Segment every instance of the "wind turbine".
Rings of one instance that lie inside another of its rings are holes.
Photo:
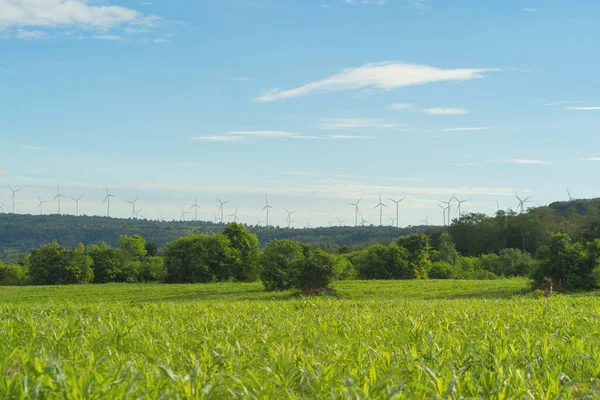
[[[0,213],[4,213],[4,206],[6,202],[7,201],[3,201],[3,202],[0,206]]]
[[[339,223],[340,228],[342,225],[344,221],[345,223],[345,220],[341,220],[338,218],[336,218]]]
[[[365,226],[365,225],[368,221],[364,219],[362,215],[360,215],[361,221],[360,226]]]
[[[377,208],[378,206],[380,209],[380,226],[382,226],[382,211],[383,207],[387,207],[386,205],[382,203],[381,194],[379,196],[380,201],[379,202],[373,209],[373,210]]]
[[[291,219],[291,215],[297,212],[295,211],[290,211],[286,209],[288,208],[284,208],[288,215],[286,219],[286,220],[288,223],[288,228],[291,228],[291,223],[292,223]]]
[[[396,227],[399,228],[399,203],[403,201],[406,197],[406,196],[398,200],[395,200],[391,198],[388,199],[390,200],[396,204]]]
[[[139,196],[134,199],[136,200],[130,201],[125,201],[128,203],[132,205],[132,219],[137,218],[137,214],[135,209],[135,205],[137,201],[139,198]]]
[[[462,203],[464,203],[469,201],[472,199],[459,200],[455,197],[454,197],[458,204],[457,207],[458,217],[460,220],[461,214],[461,207]]]
[[[77,198],[70,198],[76,202],[76,216],[80,215],[79,214],[79,202],[83,196],[83,194]]]
[[[393,217],[389,217],[388,215],[389,220],[390,218],[391,224],[390,226],[394,226],[394,221],[397,219]]]
[[[16,193],[20,191],[21,190],[20,188],[15,190],[9,185],[9,187],[12,193],[11,197],[12,203],[12,212],[14,215],[15,211],[16,197]]]
[[[446,212],[450,206],[449,205],[445,207],[440,204],[438,204],[438,208],[439,206],[443,211],[443,225],[446,226]]]
[[[274,208],[272,207],[268,204],[268,199],[266,194],[265,196],[265,200],[266,204],[261,211],[261,212],[265,210],[266,210],[266,225],[268,228],[269,224],[269,209],[270,209]]]
[[[39,203],[37,208],[41,209],[40,210],[40,215],[44,214],[43,213],[43,203],[49,202],[46,200],[42,200],[38,195]]]
[[[64,197],[60,192],[60,188],[58,184],[57,186],[57,195],[52,199],[54,200],[58,199],[58,215],[60,215],[60,212],[61,198],[65,198]]]
[[[325,221],[329,224],[330,228],[335,220],[330,220],[332,221]]]
[[[141,209],[137,210],[135,212],[135,219],[139,219],[138,218],[139,213],[143,210]],[[145,213],[144,215],[146,215]]]
[[[422,221],[420,222],[426,225],[430,225],[429,221],[428,220],[428,214],[425,219]]]
[[[262,221],[260,220],[259,216],[255,216],[257,217],[257,226],[261,226],[260,225]]]
[[[566,188],[569,200],[571,203],[574,200],[571,195],[568,187]]]
[[[194,211],[194,220],[197,221],[197,213],[198,209],[202,210],[202,209],[197,203],[197,198],[195,195],[194,200],[195,200],[194,203],[190,208],[191,210],[193,207]]]
[[[218,209],[220,213],[220,222],[223,223],[223,213],[224,205],[230,202],[231,201],[224,201],[226,202],[221,201],[219,197],[217,195],[217,199],[220,204],[219,209]]]
[[[447,205],[446,209],[448,213],[448,219],[447,217],[448,222],[447,224],[449,227],[450,223],[450,218],[451,202],[454,197],[455,196],[452,196],[449,201],[439,201],[439,202]],[[446,225],[446,223],[444,220],[444,225]]]
[[[358,221],[359,209],[358,205],[362,199],[364,195],[361,195],[361,196],[356,203],[345,203],[348,205],[354,206],[355,208],[355,226],[359,225],[358,224]]]
[[[238,209],[236,208],[234,213],[228,216],[232,216],[234,218],[234,222],[238,222],[239,220],[237,216],[237,211]]]
[[[184,211],[183,207],[179,207],[181,208],[181,212],[182,212],[180,216],[180,219],[183,221],[185,221],[185,215],[189,213],[190,212]]]
[[[306,221],[307,223],[305,227],[305,229],[312,229],[312,225],[310,223],[308,219]]]
[[[111,197],[115,197],[114,195],[110,194],[107,187],[105,187],[106,191],[106,196],[103,202],[103,205],[106,201],[107,205],[107,216],[110,217],[110,199]]]
[[[215,223],[219,222],[219,219],[217,215],[216,214],[212,214],[214,215],[213,221],[211,222]]]
[[[515,198],[517,198],[519,202],[517,209],[517,211],[520,207],[520,213],[523,213],[524,211],[524,204],[530,201],[527,201],[532,197],[528,197],[523,199],[515,192]]]

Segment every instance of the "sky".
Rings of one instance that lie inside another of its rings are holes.
[[[292,227],[355,224],[353,203],[363,196],[358,208],[367,224],[379,224],[379,195],[384,203],[382,224],[395,224],[396,206],[389,198],[401,199],[398,225],[443,224],[440,203],[453,197],[464,201],[462,211],[492,214],[498,209],[517,208],[515,192],[535,206],[568,199],[566,187],[574,198],[599,197],[600,189],[595,183],[600,170],[600,100],[598,80],[600,2],[588,0],[334,0],[106,1],[62,0],[0,0],[0,201],[1,211],[12,212],[11,188],[16,189],[15,213],[39,214],[41,198],[44,214],[58,213],[57,184],[63,196],[60,213],[75,214],[78,197],[80,214],[107,215],[106,189],[112,194],[110,216],[130,218],[135,197],[139,218],[194,219],[192,206],[197,200],[199,220],[219,218],[217,196],[224,202],[224,221],[239,220],[248,224],[265,223],[265,194],[271,207],[270,224],[286,226],[286,210],[294,211]],[[457,217],[455,199],[450,214]]]

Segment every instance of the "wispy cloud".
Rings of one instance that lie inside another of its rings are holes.
[[[227,135],[240,136],[253,137],[274,138],[277,137],[295,137],[299,136],[295,133],[283,131],[232,131],[224,133]]]
[[[423,109],[424,114],[435,115],[458,115],[467,114],[469,110],[462,108],[449,108],[439,107],[435,107],[433,108],[429,108]]]
[[[600,110],[600,106],[568,106],[563,109],[567,110],[586,111],[598,111]]]
[[[42,150],[43,148],[44,147],[29,145],[24,145],[23,144],[22,149],[27,150]]]
[[[589,157],[585,158],[581,158],[578,160],[583,161],[600,161],[600,157]]]
[[[525,12],[537,12],[537,9],[535,8],[523,8],[522,11]]]
[[[228,80],[239,81],[249,81],[250,79],[249,77],[241,76],[232,76],[227,78]]]
[[[425,65],[411,64],[399,62],[383,62],[367,64],[361,67],[345,69],[339,73],[319,81],[312,82],[296,88],[288,90],[272,89],[252,100],[259,102],[270,102],[304,96],[311,94],[337,92],[365,89],[375,89],[383,91],[388,91],[403,87],[420,85],[437,82],[452,81],[465,81],[483,77],[483,73],[492,70],[479,68],[463,69],[443,69]]]
[[[361,139],[375,139],[375,137],[371,136],[348,135],[328,135],[327,137],[331,138],[332,139],[346,140]]]
[[[26,40],[32,40],[45,39],[49,36],[46,33],[38,30],[18,30],[17,35],[16,33],[16,38]]]
[[[154,26],[161,20],[156,16],[147,16],[135,10],[121,6],[91,5],[88,1],[82,0],[0,0],[0,27],[8,28],[21,27],[49,27],[72,26],[107,29],[123,25]]]
[[[302,176],[327,177],[339,178],[358,179],[372,179],[387,180],[409,182],[426,182],[422,179],[418,178],[402,178],[392,177],[370,176],[363,176],[347,174],[324,173],[304,172],[288,172],[287,175]]]
[[[352,4],[381,5],[385,5],[387,2],[387,0],[342,0],[342,3],[347,4]]]
[[[155,43],[161,44],[172,43],[170,40],[163,38],[156,38],[152,41]]]
[[[390,106],[390,109],[395,110],[410,110],[414,109],[414,105],[410,103],[395,103]]]
[[[116,35],[97,35],[92,37],[94,38],[94,39],[110,41],[119,41],[123,39],[122,36]]]
[[[191,137],[191,140],[198,141],[224,142],[231,142],[240,141],[246,139],[242,136],[236,136],[216,135],[209,135],[205,136],[201,136]]]
[[[408,3],[410,7],[423,10],[427,9],[431,9],[431,6],[425,2],[428,0],[408,0]]]
[[[518,159],[507,160],[509,161],[505,161],[502,163],[521,164],[533,165],[538,164],[554,164],[554,162],[550,161],[541,160],[533,159],[524,159],[516,158]]]
[[[338,130],[342,129],[365,128],[394,128],[398,126],[394,124],[387,123],[382,119],[349,118],[325,118],[327,119],[322,119],[318,126],[319,129],[326,130]]]
[[[457,127],[453,128],[448,128],[444,129],[444,131],[451,132],[472,131],[476,131],[487,130],[490,128],[488,127]]]

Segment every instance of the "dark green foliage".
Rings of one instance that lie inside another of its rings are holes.
[[[31,279],[32,283],[42,285],[65,284],[76,284],[92,282],[94,277],[94,273],[91,267],[93,261],[87,254],[83,245],[81,244],[76,248],[72,250],[66,250],[55,241],[51,243],[34,250],[28,260]]]
[[[550,239],[550,244],[539,249],[537,256],[539,262],[539,266],[533,270],[531,275],[535,285],[541,285],[545,276],[551,278],[555,285],[570,290],[589,290],[597,287],[598,285],[594,271],[599,265],[600,249],[600,240],[596,240],[585,245],[580,243],[573,243],[569,235],[563,234],[554,234]]]
[[[125,256],[121,251],[112,248],[105,243],[99,243],[101,244],[92,246],[88,249],[88,253],[92,259],[94,272],[94,283],[121,282],[126,281],[123,270],[127,261]]]
[[[455,264],[458,254],[452,237],[448,232],[444,232],[439,236],[438,251],[438,260],[447,263],[451,264]]]
[[[294,279],[297,274],[297,268],[303,264],[305,258],[304,249],[298,242],[290,240],[276,240],[269,242],[265,248],[261,258],[261,270],[260,277],[264,285],[267,290],[283,290],[292,288],[294,283]]]
[[[297,261],[301,264],[293,267],[295,276],[292,282],[293,287],[304,290],[312,289],[327,288],[335,277],[334,260],[333,256],[320,249],[317,249],[310,252],[307,258],[306,255],[302,261]]]
[[[214,281],[224,281],[232,278],[232,267],[239,255],[238,251],[232,247],[227,237],[223,235],[210,236],[206,235],[191,235],[169,243],[164,253],[164,263],[167,273],[165,278],[168,283],[204,283]]]
[[[456,272],[456,268],[452,265],[446,262],[442,261],[433,262],[428,272],[428,277],[431,279],[456,279],[458,274]]]
[[[381,244],[377,244],[369,247],[369,248],[358,253],[351,259],[355,266],[361,279],[414,279],[417,275],[410,265],[409,254],[405,248],[393,244],[386,246]]]
[[[166,268],[164,264],[164,258],[159,256],[149,256],[142,262],[138,278],[140,282],[161,282],[165,280],[167,273]]]
[[[22,265],[16,264],[4,264],[0,263],[0,286],[17,286],[24,285],[28,283],[28,274]]]
[[[239,252],[239,256],[232,265],[232,274],[234,280],[242,282],[249,282],[257,280],[259,272],[260,247],[258,239],[256,235],[249,233],[245,226],[237,223],[232,223],[226,226],[222,234],[227,237],[231,244],[231,246]]]
[[[158,247],[156,243],[152,242],[146,242],[145,246],[146,254],[149,257],[154,257],[158,255]]]
[[[407,249],[409,254],[410,278],[406,278],[404,279],[427,278],[426,270],[429,269],[431,262],[429,256],[430,251],[429,238],[426,234],[420,233],[422,234],[414,234],[399,238],[397,242],[398,245]]]

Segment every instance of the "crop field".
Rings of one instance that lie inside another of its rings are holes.
[[[514,279],[490,281],[358,281],[336,282],[336,296],[303,297],[291,292],[265,293],[260,284],[160,285],[111,284],[56,287],[0,287],[0,398],[212,398],[302,399],[317,398],[526,398],[539,399],[600,397],[600,298],[593,294],[572,296],[560,295],[547,299],[525,294],[527,280]]]

